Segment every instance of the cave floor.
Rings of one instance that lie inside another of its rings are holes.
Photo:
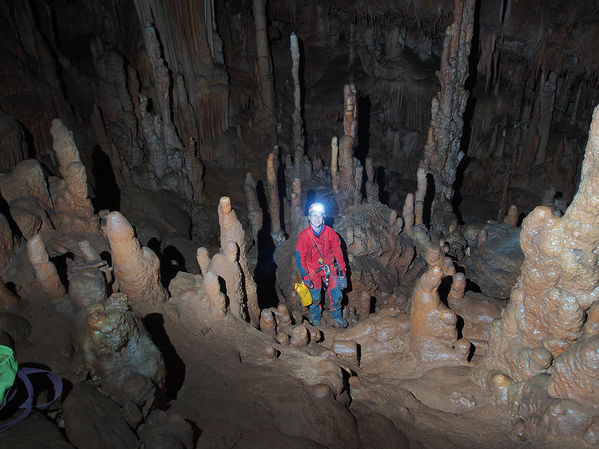
[[[438,368],[424,373],[411,369],[409,357],[398,354],[386,357],[363,368],[355,367],[347,368],[353,376],[345,381],[348,394],[343,393],[335,399],[315,397],[310,386],[302,381],[302,366],[312,364],[314,357],[293,348],[280,346],[275,340],[245,324],[228,318],[217,326],[181,319],[172,319],[172,310],[165,314],[164,328],[172,345],[185,368],[181,387],[170,404],[170,410],[194,422],[198,430],[198,448],[270,448],[274,447],[297,448],[389,448],[393,447],[420,448],[482,448],[533,447],[510,438],[510,423],[505,412],[492,405],[485,391],[467,379],[471,367]],[[451,399],[457,395],[477,402],[472,410]],[[281,351],[278,358],[270,361],[264,354],[269,345]]]

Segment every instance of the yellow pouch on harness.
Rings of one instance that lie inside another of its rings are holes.
[[[304,306],[309,306],[313,303],[312,297],[310,291],[306,285],[302,282],[300,283],[295,283],[295,289],[300,299],[301,304]]]

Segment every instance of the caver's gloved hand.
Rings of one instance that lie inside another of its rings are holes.
[[[304,283],[308,288],[313,289],[314,289],[314,285],[312,280],[309,276],[305,276],[303,280],[304,280]]]
[[[343,290],[343,289],[347,288],[347,279],[344,272],[340,271],[339,273],[338,284],[340,289]]]

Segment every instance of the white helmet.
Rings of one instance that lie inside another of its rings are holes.
[[[316,213],[321,214],[323,217],[325,214],[325,208],[323,204],[318,202],[316,202],[311,205],[308,212],[309,215]]]

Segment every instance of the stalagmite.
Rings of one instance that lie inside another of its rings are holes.
[[[59,299],[67,294],[65,289],[61,282],[54,264],[50,261],[43,242],[39,233],[27,241],[27,255],[35,271],[36,277],[40,283],[45,294],[51,299]]]
[[[503,223],[512,225],[513,226],[517,226],[519,219],[519,214],[518,207],[513,204],[509,206],[508,213],[507,213],[503,220]]]
[[[463,340],[458,340],[457,327],[456,329],[457,318],[455,313],[443,304],[437,291],[444,276],[455,275],[455,270],[450,259],[442,255],[439,247],[430,245],[426,252],[426,258],[429,268],[418,281],[412,294],[410,316],[412,328],[410,343],[410,347],[416,357],[422,362],[437,363],[466,363],[470,348],[470,343]]]
[[[436,230],[443,225],[437,216],[437,210],[446,208],[442,203],[451,201],[454,193],[453,186],[456,176],[457,168],[464,155],[460,148],[463,126],[463,115],[468,97],[468,92],[463,87],[469,72],[469,57],[472,38],[475,4],[475,0],[456,0],[454,4],[453,15],[454,22],[446,30],[440,69],[438,75],[441,86],[441,90],[432,102],[431,111],[431,126],[429,132],[429,137],[419,166],[434,177],[435,185],[435,192],[433,200],[431,218],[431,227]]]
[[[414,204],[414,194],[409,192],[406,196],[403,207],[402,212],[406,235],[411,238],[412,234],[412,230],[415,223]]]
[[[220,284],[217,275],[209,271],[207,271],[204,276],[204,284],[208,297],[210,314],[216,317],[221,318],[225,317],[227,312],[226,298],[220,289]]]
[[[271,236],[275,245],[277,246],[284,242],[285,239],[281,228],[280,215],[280,205],[278,185],[277,181],[278,159],[277,152],[278,148],[276,146],[274,151],[268,155],[267,162],[267,175],[268,197],[268,204],[271,221]]]
[[[414,213],[414,225],[420,225],[424,224],[424,202],[426,194],[427,186],[427,180],[426,171],[420,167],[417,171],[417,189],[416,193],[414,197],[414,205],[413,209]]]
[[[374,179],[375,173],[372,158],[366,158],[366,167],[367,179],[365,188],[366,190],[366,197],[368,202],[379,201],[379,188]]]
[[[196,259],[200,268],[202,274],[205,275],[208,271],[208,265],[210,261],[210,259],[208,251],[205,247],[201,247],[197,249],[196,254]]]
[[[344,86],[344,101],[343,124],[344,133],[339,142],[339,154],[338,158],[339,166],[339,187],[338,202],[341,208],[347,205],[354,204],[361,195],[360,190],[356,191],[355,167],[352,153],[352,149],[357,133],[358,120],[357,119],[357,94],[355,84],[347,85]]]
[[[251,225],[253,238],[255,242],[258,242],[258,232],[262,229],[263,223],[263,213],[258,200],[256,189],[256,183],[251,175],[248,171],[245,178],[244,189],[247,203],[248,217]]]
[[[233,316],[243,321],[247,321],[247,298],[244,287],[242,270],[238,261],[239,250],[237,245],[233,240],[223,242],[221,251],[213,255],[206,271],[225,281],[226,296],[228,300],[228,308]],[[212,293],[210,297],[216,301],[216,294]],[[221,288],[219,282],[218,287]],[[218,300],[215,304],[219,304]]]
[[[527,216],[522,225],[521,244],[525,257],[518,280],[511,292],[510,300],[501,318],[493,324],[487,356],[478,364],[476,378],[492,391],[497,376],[503,376],[513,382],[516,393],[512,398],[505,398],[514,409],[514,417],[523,420],[526,432],[549,432],[558,418],[552,411],[555,406],[563,408],[561,415],[568,425],[573,425],[576,418],[569,413],[579,403],[595,403],[599,386],[593,373],[596,369],[597,339],[597,293],[599,282],[599,264],[596,254],[599,238],[599,108],[595,108],[585,154],[578,193],[562,217],[556,217],[548,207],[540,206]],[[544,391],[561,399],[541,400]],[[586,438],[585,428],[572,430]],[[529,408],[517,406],[529,402],[535,404]],[[590,420],[583,412],[583,418]]]
[[[130,308],[126,294],[116,293],[107,298],[106,303],[95,303],[85,309],[84,331],[80,343],[85,366],[94,380],[100,384],[103,391],[123,408],[122,413],[131,414],[128,418],[134,422],[141,420],[140,413],[145,417],[149,412],[154,401],[156,390],[164,388],[166,371],[163,358],[140,319]],[[131,407],[130,402],[136,406]]]
[[[360,320],[365,320],[370,315],[371,303],[371,294],[368,292],[362,292],[358,302],[358,312]]]
[[[301,349],[307,346],[309,342],[309,333],[305,326],[297,326],[293,328],[290,340],[290,344],[293,348]]]
[[[5,201],[10,204],[14,200],[21,198],[33,197],[36,198],[42,208],[47,211],[54,207],[43,172],[43,168],[37,160],[30,159],[20,163],[9,173],[4,173],[0,174],[0,193]]]
[[[335,194],[339,194],[339,185],[338,164],[338,155],[339,151],[338,144],[338,140],[335,135],[331,140],[331,177],[332,187]]]
[[[57,228],[64,232],[94,232],[99,230],[99,218],[95,214],[90,200],[88,196],[87,178],[85,168],[81,160],[71,131],[64,125],[60,119],[55,119],[52,123],[51,133],[54,139],[53,148],[59,163],[59,170],[63,178],[50,184],[50,190],[54,205],[54,210],[52,214],[53,221]]]
[[[305,175],[307,180],[307,174],[304,173],[304,132],[303,121],[301,113],[301,95],[299,75],[299,66],[300,58],[298,41],[296,36],[293,32],[290,37],[290,47],[292,58],[292,73],[294,84],[294,101],[293,124],[294,167],[294,178],[298,179],[302,181]]]
[[[161,284],[160,275],[160,261],[154,252],[146,246],[142,248],[135,236],[133,228],[123,215],[118,212],[111,212],[107,217],[106,233],[110,244],[114,274],[119,283],[120,288],[128,297],[131,302],[160,302],[168,300],[168,293]]]
[[[274,316],[272,311],[267,309],[261,310],[260,325],[260,330],[266,334],[275,337],[277,333],[277,323]]]
[[[268,129],[272,134],[271,141],[271,145],[275,145],[277,140],[275,128],[276,124],[275,103],[275,98],[271,59],[269,51],[269,43],[267,22],[265,8],[265,2],[262,0],[253,0],[253,12],[256,35],[257,64],[260,96]]]
[[[247,305],[250,321],[256,328],[259,324],[260,318],[260,310],[257,295],[257,287],[254,279],[249,267],[246,252],[247,242],[245,232],[234,211],[231,206],[230,197],[221,197],[218,208],[218,212],[220,228],[220,241],[224,248],[225,242],[230,241],[236,243],[239,249],[239,254],[238,258],[240,267],[243,273],[243,279],[244,289],[247,296]]]

